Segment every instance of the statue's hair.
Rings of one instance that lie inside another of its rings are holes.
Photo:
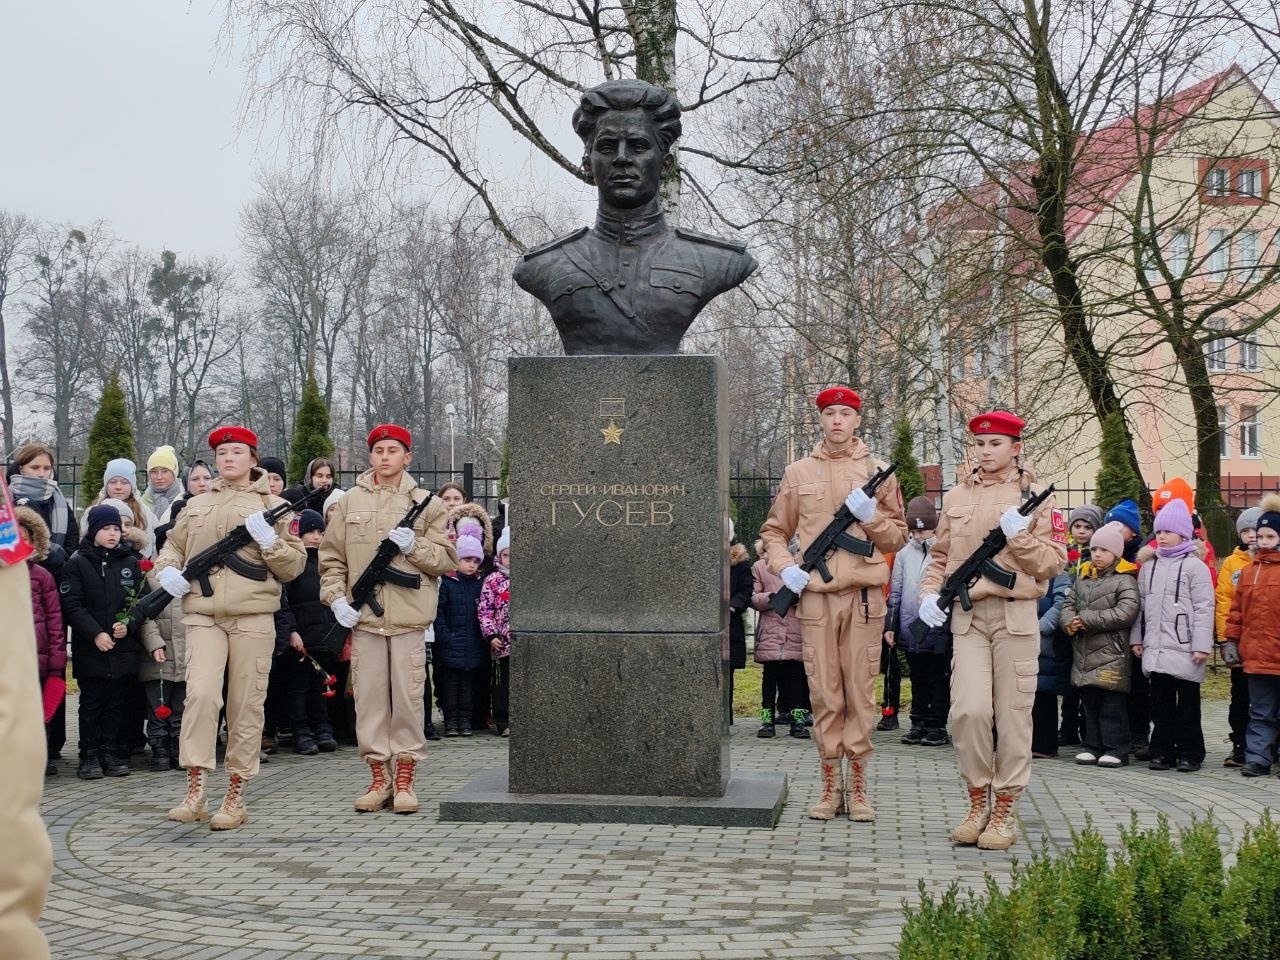
[[[583,141],[585,147],[589,150],[593,141],[598,121],[603,114],[612,110],[642,109],[649,113],[657,127],[657,135],[664,151],[668,151],[682,133],[680,104],[670,92],[641,80],[624,79],[605,82],[584,93],[572,119],[573,128]]]

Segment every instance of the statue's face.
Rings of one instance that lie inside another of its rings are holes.
[[[642,206],[658,195],[666,153],[657,137],[657,127],[647,112],[642,109],[606,112],[598,122],[594,139],[588,158],[593,178],[603,202],[618,208],[630,209]]]

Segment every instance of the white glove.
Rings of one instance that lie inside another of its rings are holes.
[[[402,553],[407,554],[413,550],[416,540],[416,534],[412,528],[407,527],[395,526],[388,534],[387,538],[393,542],[400,549]]]
[[[176,567],[167,567],[158,572],[157,579],[161,587],[176,599],[181,598],[190,592],[191,585]]]
[[[876,501],[865,494],[861,488],[855,488],[845,500],[845,504],[857,520],[862,523],[866,523],[872,520],[876,511]]]
[[[799,564],[794,564],[783,569],[780,576],[785,586],[798,596],[806,587],[810,579],[810,574],[804,571]]]
[[[947,613],[941,609],[938,602],[938,594],[928,594],[922,598],[919,610],[919,619],[931,627],[941,627],[946,623]]]
[[[1021,514],[1016,507],[1011,507],[1001,516],[1000,525],[1006,537],[1012,537],[1030,527],[1033,518]]]
[[[345,597],[340,597],[331,603],[330,608],[338,623],[347,629],[354,628],[360,620],[360,612],[353,607]]]
[[[278,540],[278,534],[265,518],[265,513],[261,511],[245,517],[244,526],[261,549],[268,549],[275,545]]]

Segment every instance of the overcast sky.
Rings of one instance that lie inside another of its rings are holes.
[[[44,220],[83,223],[106,219],[123,240],[151,249],[165,247],[190,256],[238,255],[238,211],[251,193],[260,157],[270,162],[271,144],[259,150],[256,129],[237,136],[238,104],[243,84],[241,67],[222,58],[216,50],[222,7],[212,0],[101,0],[0,0],[0,89],[4,90],[0,155],[0,208],[24,212]]]

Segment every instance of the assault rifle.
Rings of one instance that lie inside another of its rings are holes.
[[[208,577],[219,567],[225,567],[238,574],[257,581],[265,581],[270,573],[266,567],[250,562],[239,555],[238,551],[254,540],[242,523],[230,531],[220,540],[189,558],[181,573],[186,580],[199,585],[202,597],[211,597],[214,591]],[[128,623],[141,622],[158,616],[174,598],[165,588],[157,588],[139,599],[128,611]],[[263,512],[265,520],[272,526],[292,512],[298,512],[322,501],[329,492],[329,488],[317,487],[295,503],[285,501]]]
[[[804,552],[801,567],[808,574],[816,569],[825,582],[831,582],[833,577],[826,562],[836,549],[843,549],[857,556],[872,557],[875,547],[871,542],[850,535],[846,530],[857,520],[846,504],[842,503],[834,518]],[[784,616],[798,601],[798,595],[785,586],[773,594],[769,604],[779,616]],[[874,474],[860,489],[869,497],[874,498],[876,491],[896,470],[900,463],[895,461]]]
[[[994,559],[1007,545],[1007,537],[999,523],[986,536],[980,546],[945,581],[938,595],[938,608],[948,611],[948,616],[957,599],[965,611],[972,610],[970,590],[982,576],[1004,589],[1012,589],[1016,581],[1016,573],[999,566]],[[1039,494],[1026,499],[1017,511],[1022,515],[1029,516],[1051,496],[1055,488],[1051,485]],[[912,624],[911,633],[917,642],[922,640],[929,627],[923,620],[918,619]]]
[[[376,595],[377,590],[384,582],[414,590],[421,588],[421,575],[411,574],[391,567],[391,562],[403,552],[391,539],[387,538],[380,543],[373,559],[352,586],[350,604],[357,611],[366,605],[379,617],[385,612]],[[323,638],[322,645],[330,650],[340,650],[350,629],[336,623]],[[433,498],[429,492],[424,499],[414,504],[396,526],[411,529]]]

